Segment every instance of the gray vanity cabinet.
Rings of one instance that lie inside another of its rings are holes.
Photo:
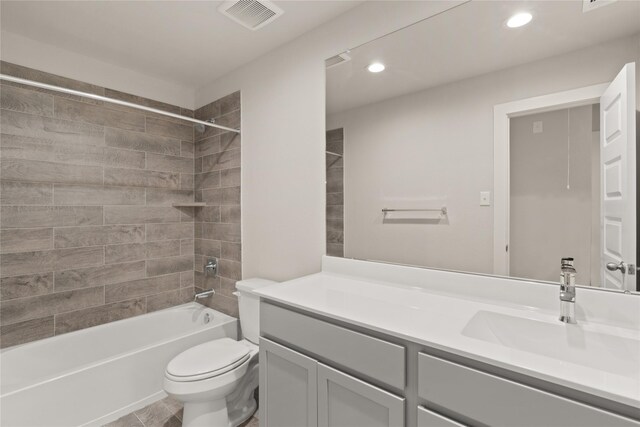
[[[529,427],[535,426],[590,427],[640,427],[636,413],[623,415],[578,401],[563,389],[542,390],[510,378],[509,371],[490,373],[470,360],[453,360],[431,348],[355,328],[348,324],[330,321],[262,301],[261,306],[260,370],[260,389],[261,427],[449,427],[482,426]]]
[[[404,426],[404,399],[328,366],[318,363],[318,427],[341,427],[346,426],[377,427]]]
[[[405,427],[406,399],[396,394],[404,391],[406,382],[405,347],[320,320],[297,312],[263,302],[261,306],[260,369],[260,389],[261,427],[302,427],[309,426],[332,427]]]
[[[262,427],[270,426],[287,427],[317,427],[317,361],[266,339],[261,338],[259,343],[260,359],[260,423]]]
[[[346,426],[361,427],[404,427],[404,399],[321,363],[302,354],[262,337],[260,343],[260,418],[262,427],[342,427]]]

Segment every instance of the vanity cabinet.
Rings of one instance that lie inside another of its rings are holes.
[[[365,334],[271,304],[262,303],[260,308],[261,324],[261,336],[283,343],[328,364],[342,367],[345,371],[357,373],[358,375],[398,391],[403,391],[405,387],[405,347]]]
[[[331,427],[353,426],[380,427],[396,427],[404,425],[404,399],[317,361],[298,352],[264,338],[260,339],[260,412],[261,426],[296,427],[306,426]]]
[[[460,427],[482,425],[488,426],[603,427],[640,427],[640,422],[634,414],[618,415],[615,410],[605,410],[578,401],[570,390],[553,388],[549,392],[513,379],[516,375],[506,370],[488,374],[486,365],[406,340],[390,337],[346,323],[318,318],[313,315],[261,301],[260,388],[261,427]],[[598,402],[605,408],[607,402]]]

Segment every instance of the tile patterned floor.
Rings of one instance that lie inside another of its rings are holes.
[[[167,398],[153,403],[141,409],[124,416],[115,421],[104,426],[105,427],[181,427],[182,423],[182,404],[168,396]],[[259,423],[257,418],[254,416],[238,427],[259,427]]]

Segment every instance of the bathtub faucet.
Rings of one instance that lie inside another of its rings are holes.
[[[215,294],[215,290],[213,289],[212,289],[198,293],[195,294],[194,298],[194,302],[197,302],[198,299],[205,298]]]
[[[205,277],[216,277],[218,268],[218,262],[217,258],[213,257],[209,258],[204,266],[204,271]]]

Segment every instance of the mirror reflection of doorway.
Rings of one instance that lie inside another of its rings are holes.
[[[510,246],[509,269],[511,275],[549,281],[558,281],[560,258],[573,256],[577,273],[576,282],[584,285],[601,286],[600,257],[600,210],[599,137],[600,131],[599,104],[574,107],[517,117],[510,119]]]
[[[574,197],[567,192],[559,203],[557,194],[546,201],[559,207],[550,211],[540,212],[546,204],[544,199],[532,206],[529,202],[529,214],[535,216],[536,212],[543,217],[551,211],[556,214],[546,217],[545,228],[534,227],[535,218],[524,225],[517,223],[518,207],[511,204],[511,175],[519,172],[518,165],[512,165],[511,129],[517,118],[564,110],[565,143],[552,145],[554,149],[564,145],[564,152],[552,154],[549,147],[539,155],[546,156],[547,174],[538,175],[537,184],[553,177],[556,188],[563,180],[554,175],[564,169],[564,186],[567,191],[577,188],[571,182],[576,158],[573,154],[571,121],[576,107],[592,106],[591,115],[592,131],[599,128],[598,155],[591,153],[593,165],[597,161],[597,172],[592,172],[590,187],[598,193],[600,214],[598,219],[599,239],[590,231],[583,227],[578,239],[583,242],[587,236],[592,243],[599,241],[599,264],[595,268],[596,256],[592,249],[587,256],[583,244],[580,264],[590,272],[577,277],[577,284],[596,286],[617,290],[638,291],[636,246],[638,226],[636,217],[638,176],[636,172],[637,151],[636,122],[636,64],[632,62],[624,65],[612,82],[510,102],[494,106],[494,274],[554,281],[551,271],[556,269],[562,257],[578,257],[567,253],[557,256],[557,249],[566,246],[554,231],[574,228],[576,222],[586,223],[584,211],[595,212],[595,191],[588,209],[583,206],[582,214],[567,212],[564,199]],[[538,118],[527,123],[529,133],[544,133],[545,126]],[[548,241],[543,250],[518,255],[519,247],[539,245],[542,240]],[[516,197],[535,196],[533,183],[529,189],[518,188],[516,182]],[[555,253],[554,262],[536,266],[537,259]],[[528,227],[529,242],[517,237],[519,228]],[[536,157],[529,159],[519,159],[521,168],[531,167]],[[515,251],[520,261],[510,261]],[[598,115],[592,107],[599,103]],[[527,273],[521,273],[524,268],[530,269]],[[583,200],[590,193],[583,192]],[[592,212],[592,220],[595,227],[595,219]]]

